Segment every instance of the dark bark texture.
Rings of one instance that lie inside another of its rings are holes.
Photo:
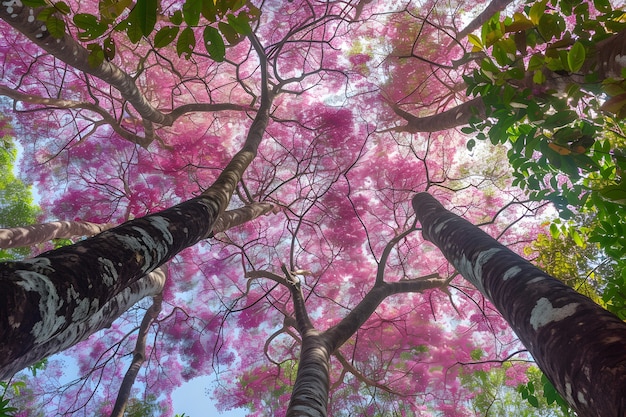
[[[584,296],[534,266],[499,243],[474,225],[445,209],[440,203],[427,193],[420,193],[413,198],[413,207],[421,224],[424,238],[435,244],[464,277],[474,285],[489,299],[508,322],[559,392],[580,416],[621,417],[626,416],[626,323]]]
[[[157,268],[185,248],[193,245],[208,236],[221,208],[214,198],[202,196],[185,202],[164,211],[128,222],[79,243],[52,251],[25,261],[0,263],[0,379],[5,379],[17,371],[49,355],[60,351],[84,339],[97,330],[109,326],[129,305],[148,295],[154,295],[152,290],[157,287],[146,281],[144,276]]]

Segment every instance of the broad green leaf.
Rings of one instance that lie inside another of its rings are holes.
[[[128,22],[126,30],[127,35],[129,39],[132,43],[136,43],[140,41],[143,35],[142,29],[140,28],[139,24],[135,21],[128,20]]]
[[[560,231],[557,225],[553,223],[550,226],[550,233],[553,239],[557,239],[560,235]]]
[[[61,19],[57,18],[53,14],[46,19],[45,24],[48,31],[54,38],[62,38],[65,34],[65,22]]]
[[[578,119],[578,116],[576,112],[569,110],[567,111],[561,111],[547,117],[544,122],[543,127],[547,129],[551,129],[557,127],[563,126],[574,121]]]
[[[219,22],[218,25],[219,30],[226,39],[230,45],[234,45],[238,43],[243,39],[241,35],[236,32],[228,23],[224,22]]]
[[[251,28],[248,21],[248,17],[245,13],[241,13],[237,16],[228,13],[227,18],[228,22],[238,34],[247,35],[251,33]]]
[[[143,36],[148,36],[154,28],[157,18],[157,9],[159,1],[157,0],[137,0],[132,12],[129,16],[130,21],[137,25]]]
[[[586,58],[586,54],[585,47],[580,42],[576,42],[572,47],[568,53],[567,58],[568,65],[571,72],[576,72],[580,70],[584,63]]]
[[[183,5],[182,12],[184,17],[184,21],[190,26],[197,26],[199,21],[200,15],[202,10],[203,0],[186,0]]]
[[[205,19],[206,19],[210,22],[215,22],[219,19],[216,18],[217,12],[216,5],[215,7],[215,2],[212,0],[206,0],[202,2],[202,8],[201,12]]]
[[[100,66],[104,61],[105,56],[102,47],[98,44],[91,44],[86,47],[90,52],[88,57],[88,61],[89,65],[93,68]]]
[[[60,1],[55,3],[54,4],[54,8],[59,12],[65,15],[69,14],[71,11],[69,6],[64,1]]]
[[[599,191],[600,195],[607,200],[620,204],[625,205],[626,203],[626,189],[621,185],[612,185],[606,186]]]
[[[178,39],[176,46],[176,50],[179,56],[186,54],[185,58],[190,60],[194,47],[195,49],[196,41],[195,36],[193,31],[190,27],[186,27],[181,33]]]
[[[475,140],[473,139],[469,139],[466,145],[468,150],[471,151],[473,151],[472,150],[476,144]]]
[[[593,2],[596,9],[603,13],[608,13],[612,11],[612,8],[609,0],[594,0]]]
[[[25,6],[32,7],[39,7],[46,6],[47,4],[45,0],[22,0],[22,4]]]
[[[218,30],[208,25],[204,30],[203,35],[205,47],[207,51],[213,60],[220,62],[224,60],[225,54],[225,45],[223,40]]]
[[[558,15],[552,14],[543,14],[540,18],[537,28],[542,37],[547,41],[549,41],[553,38],[559,38],[561,35],[565,27],[565,23],[563,19]]]
[[[169,19],[172,24],[177,25],[181,25],[183,21],[183,15],[181,10],[178,10],[173,13],[173,14]]]
[[[469,34],[468,37],[469,42],[474,46],[472,50],[472,52],[476,52],[484,50],[483,49],[483,45],[479,37],[473,34]]]
[[[97,26],[98,22],[96,16],[89,14],[84,13],[81,13],[74,15],[73,20],[74,24],[79,28],[87,31]]]
[[[154,47],[159,48],[164,47],[170,44],[176,37],[179,31],[179,27],[173,26],[167,26],[160,29],[156,34],[154,38]]]
[[[542,0],[544,1],[540,1],[533,4],[529,11],[529,17],[531,21],[534,25],[538,25],[541,18],[544,14],[547,2],[547,0]]]
[[[99,3],[99,8],[100,14],[102,18],[107,20],[112,21],[119,17],[123,13],[126,8],[130,8],[132,5],[132,0],[101,0]]]
[[[515,12],[513,18],[513,22],[505,26],[505,32],[520,32],[534,27],[536,25],[532,21],[522,14],[518,12]]]
[[[584,243],[580,235],[576,230],[572,229],[570,231],[570,235],[572,238],[575,244],[579,247],[584,247]]]

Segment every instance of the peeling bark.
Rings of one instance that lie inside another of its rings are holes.
[[[421,225],[424,238],[434,243],[463,276],[481,291],[494,305],[511,326],[543,371],[566,401],[582,416],[619,417],[626,415],[626,323],[590,300],[534,266],[502,245],[472,224],[448,211],[428,193],[420,193],[413,198],[413,206]]]

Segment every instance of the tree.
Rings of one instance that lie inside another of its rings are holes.
[[[30,9],[13,3],[0,10],[0,16],[13,27],[4,26],[0,49],[6,57],[0,93],[13,99],[15,123],[26,154],[21,171],[39,186],[48,218],[109,223],[128,222],[97,237],[41,256],[63,263],[72,257],[82,278],[87,264],[98,303],[119,306],[86,332],[111,325],[111,329],[67,351],[77,358],[83,375],[80,383],[45,393],[61,410],[87,414],[101,404],[112,404],[119,388],[125,353],[133,352],[147,305],[134,301],[153,292],[128,290],[142,285],[144,274],[169,260],[161,314],[150,322],[153,344],[146,348],[146,362],[136,379],[157,399],[164,414],[173,413],[166,397],[174,387],[200,374],[220,376],[216,395],[222,407],[249,406],[254,414],[283,412],[292,397],[290,414],[309,407],[319,414],[348,415],[355,409],[369,415],[436,413],[462,416],[475,392],[457,377],[524,353],[496,311],[479,293],[456,278],[457,274],[416,235],[410,201],[416,191],[430,190],[518,252],[542,230],[542,202],[530,201],[512,184],[502,148],[465,150],[466,138],[449,129],[472,121],[464,110],[481,102],[467,97],[461,76],[478,67],[465,40],[457,37],[460,13],[481,10],[485,4],[459,2],[450,7],[432,1],[417,5],[302,1],[260,4],[258,20],[250,19],[245,39],[227,40],[224,61],[209,60],[210,51],[187,44],[183,52],[161,44],[161,37],[185,5],[163,2],[157,21],[135,45],[125,41],[129,33],[107,32],[116,45],[114,56],[94,62],[93,51],[74,36],[87,30],[77,15],[96,14],[95,5],[68,3],[69,16],[53,15],[65,24],[55,37]],[[231,232],[212,236],[214,219],[226,209],[230,198],[234,207],[263,202],[279,207],[278,219],[259,218]],[[101,272],[91,267],[116,253],[126,258],[110,262],[133,265],[119,272],[114,290],[105,294]],[[199,19],[196,26],[185,23],[198,40],[220,24]],[[403,128],[397,118],[420,112],[421,127]],[[525,382],[524,366],[516,363],[508,374],[515,385]],[[69,308],[64,321],[51,315],[60,328],[71,322]],[[79,285],[63,275],[57,285]],[[93,250],[94,259],[73,255]],[[120,301],[116,295],[126,292],[134,296]],[[7,266],[14,269],[28,265],[28,261]],[[254,13],[255,8],[247,3],[243,11]],[[119,240],[132,244],[124,252]],[[303,401],[313,392],[318,401]],[[484,352],[475,364],[476,349]],[[111,318],[128,311],[113,324]]]

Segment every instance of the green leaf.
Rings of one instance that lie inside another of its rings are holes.
[[[195,36],[193,31],[190,27],[186,27],[181,33],[178,39],[176,46],[176,50],[179,56],[186,54],[185,58],[190,59],[194,48],[196,44]]]
[[[538,25],[541,18],[544,14],[547,2],[547,0],[542,0],[544,1],[537,2],[533,4],[529,11],[529,17],[531,21],[534,25]]]
[[[218,20],[216,17],[217,12],[214,1],[210,0],[207,0],[202,2],[202,8],[201,12],[204,17],[210,22],[215,22]]]
[[[557,239],[560,235],[560,231],[557,225],[553,223],[550,226],[550,233],[553,239]]]
[[[156,34],[154,38],[154,47],[159,48],[164,47],[170,44],[176,37],[179,31],[179,27],[171,26],[167,26],[160,29]]]
[[[584,243],[580,235],[576,230],[572,229],[570,231],[570,235],[572,238],[575,244],[579,247],[584,247]]]
[[[86,31],[91,29],[98,25],[98,21],[96,16],[90,14],[84,13],[80,13],[73,16],[73,22],[77,27]]]
[[[58,2],[53,4],[54,8],[59,12],[65,15],[69,14],[71,11],[69,6],[64,1],[60,1]]]
[[[143,36],[148,36],[152,31],[156,23],[157,17],[158,0],[137,0],[134,8],[129,16],[129,19],[138,26]]]
[[[169,19],[171,23],[175,25],[179,25],[182,24],[183,20],[183,15],[181,10],[178,10],[173,13],[173,14]]]
[[[91,44],[86,47],[90,52],[88,59],[89,64],[92,68],[96,68],[102,64],[105,58],[104,51],[99,44]]]
[[[99,11],[102,18],[111,21],[111,22],[121,16],[125,9],[132,7],[132,0],[100,0],[99,5]]]
[[[476,143],[477,142],[473,139],[469,139],[466,145],[468,150],[471,151],[475,147]]]
[[[552,14],[543,14],[540,18],[537,28],[542,37],[547,41],[550,41],[553,37],[558,38],[560,37],[565,27],[565,23],[563,19],[558,15]]]
[[[577,113],[573,111],[561,111],[547,117],[544,122],[543,127],[547,129],[552,129],[558,127],[563,126],[572,122],[578,119]]]
[[[568,65],[571,72],[576,72],[580,70],[584,63],[586,58],[586,51],[584,46],[580,42],[576,42],[572,47],[568,53],[567,58]]]
[[[228,14],[227,17],[228,22],[233,28],[237,33],[244,35],[249,35],[252,31],[248,21],[248,16],[244,13],[240,13],[237,17],[232,14]]]
[[[62,20],[52,15],[45,20],[46,27],[51,36],[58,39],[62,38],[65,34],[65,22]]]
[[[612,11],[612,8],[610,3],[609,0],[594,0],[593,2],[596,9],[603,13],[608,13]]]
[[[205,47],[207,51],[213,60],[220,62],[224,60],[225,56],[225,45],[223,40],[218,30],[208,25],[204,30],[203,35]]]
[[[538,408],[539,407],[539,403],[537,398],[533,395],[529,395],[527,399],[530,404],[534,407]]]
[[[39,7],[46,6],[47,4],[45,0],[22,0],[22,4],[25,6],[30,7]]]
[[[472,52],[478,52],[483,50],[483,45],[479,37],[473,34],[469,34],[468,37],[469,42],[474,46],[472,50]]]
[[[190,26],[197,26],[199,21],[200,15],[201,14],[203,1],[201,0],[186,0],[183,5],[182,12],[184,17],[184,21]]]

